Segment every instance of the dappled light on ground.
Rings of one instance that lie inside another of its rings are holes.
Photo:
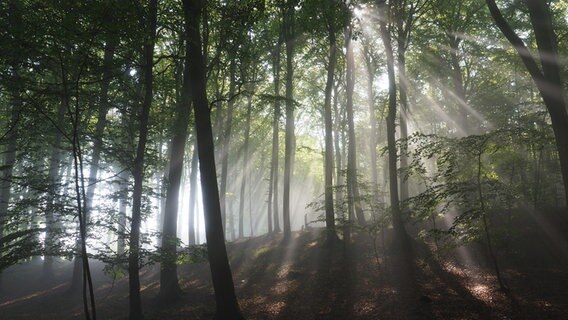
[[[382,250],[378,251],[380,266],[372,248],[372,239],[366,234],[354,234],[355,242],[350,245],[353,260],[349,263],[345,259],[344,244],[340,241],[331,246],[326,246],[319,229],[294,233],[290,242],[282,242],[282,235],[261,236],[228,244],[239,303],[247,319],[281,320],[294,319],[522,319],[561,319],[561,315],[568,311],[562,284],[568,280],[568,272],[560,266],[553,268],[519,268],[512,265],[505,268],[504,274],[511,291],[509,295],[499,290],[491,270],[485,267],[458,263],[450,255],[439,260],[427,257],[415,259],[412,269],[403,268],[398,264],[401,260],[397,253]],[[185,293],[180,300],[160,305],[156,299],[158,291],[158,266],[144,268],[142,277],[144,309],[149,319],[211,319],[214,313],[214,300],[208,265],[205,261],[179,267],[180,284]],[[65,291],[70,263],[58,265],[58,284],[47,289],[30,287],[31,292],[22,292],[12,297],[3,297],[0,301],[0,312],[10,319],[83,319],[80,296],[69,297]],[[101,273],[102,264],[96,262],[95,267],[96,296],[101,319],[121,319],[125,317],[128,303],[126,278],[114,279]],[[415,283],[404,280],[411,272],[416,279]],[[22,265],[18,267],[35,273],[33,266]],[[45,317],[35,318],[31,315],[41,314]]]

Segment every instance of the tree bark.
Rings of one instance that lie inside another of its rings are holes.
[[[53,272],[53,259],[52,252],[55,248],[56,244],[57,225],[56,212],[56,203],[60,188],[61,173],[59,173],[63,155],[62,148],[62,134],[58,129],[56,132],[51,150],[48,172],[48,183],[51,188],[47,195],[45,214],[46,230],[44,245],[44,256],[43,273],[44,279],[50,278]],[[63,95],[57,114],[55,122],[57,126],[61,126],[64,122],[64,118],[67,104],[64,100],[68,98]]]
[[[148,38],[143,48],[143,55],[144,63],[143,68],[144,90],[144,96],[139,116],[139,139],[136,151],[136,156],[134,161],[133,176],[134,181],[131,228],[129,241],[130,246],[129,257],[129,320],[138,320],[143,318],[140,290],[139,268],[140,262],[140,232],[141,220],[142,192],[144,176],[144,163],[148,132],[149,119],[149,115],[153,97],[153,68],[154,46],[156,34],[157,18],[157,0],[149,0],[148,15],[148,21],[143,22]]]
[[[99,107],[97,117],[97,121],[93,138],[93,145],[91,158],[91,162],[89,170],[88,185],[86,193],[84,219],[86,223],[86,230],[88,235],[88,228],[94,195],[97,183],[97,177],[103,144],[103,136],[107,121],[106,116],[108,112],[110,104],[108,100],[109,87],[112,76],[112,70],[113,58],[116,45],[115,46],[114,35],[109,35],[104,49],[103,68],[100,91]],[[74,291],[81,288],[82,259],[75,257],[74,264],[73,275],[70,290]],[[80,239],[77,239],[77,252],[81,246]]]
[[[247,98],[247,109],[245,127],[242,163],[243,169],[240,190],[239,213],[239,238],[244,238],[244,214],[245,202],[246,182],[246,178],[249,173],[250,168],[249,161],[249,145],[250,127],[252,104],[252,96],[249,95]],[[249,207],[249,213],[252,208]],[[252,235],[252,227],[251,229],[251,237]]]
[[[235,294],[233,280],[226,251],[218,187],[216,174],[210,113],[209,105],[206,94],[206,85],[205,68],[201,49],[200,28],[200,23],[199,19],[203,3],[199,0],[183,0],[184,12],[189,19],[190,31],[188,36],[189,52],[192,58],[190,65],[190,81],[193,92],[193,98],[198,150],[205,217],[205,223],[209,260],[216,300],[217,308],[215,319],[221,320],[244,319],[241,314],[237,299]]]
[[[384,45],[387,58],[387,68],[389,85],[388,98],[387,133],[388,155],[389,179],[389,184],[391,208],[392,222],[395,234],[395,239],[401,247],[406,248],[408,244],[408,237],[403,223],[399,201],[398,187],[397,158],[396,139],[395,135],[396,131],[396,85],[394,65],[394,56],[389,32],[387,28],[387,22],[386,5],[385,0],[378,0],[379,17],[379,24],[381,36]]]
[[[333,147],[333,132],[332,111],[331,100],[334,81],[334,73],[337,60],[336,56],[337,46],[335,24],[335,8],[333,3],[326,1],[327,24],[329,45],[327,76],[325,89],[324,110],[325,142],[324,188],[325,187],[324,195],[325,199],[325,217],[327,233],[327,238],[328,242],[336,241],[337,237],[335,227],[335,215],[334,210],[333,187],[334,152]]]
[[[345,41],[346,51],[346,95],[347,101],[346,106],[349,142],[348,146],[347,173],[347,178],[349,199],[350,217],[353,210],[359,225],[365,225],[365,218],[361,204],[359,190],[357,174],[357,165],[356,142],[354,119],[353,94],[354,88],[354,72],[355,66],[353,48],[351,39],[352,35],[352,26],[348,25],[346,29]]]
[[[279,208],[278,204],[279,196],[279,183],[279,139],[280,125],[279,125],[281,113],[280,102],[280,72],[281,50],[281,46],[283,34],[279,31],[279,38],[274,51],[273,69],[274,83],[274,110],[272,128],[272,148],[271,165],[269,187],[268,216],[268,220],[269,232],[280,232],[279,213]],[[274,230],[272,230],[272,220],[271,215],[273,218]]]
[[[283,222],[284,238],[289,239],[291,235],[290,200],[290,189],[293,172],[293,165],[295,154],[295,129],[293,87],[293,57],[295,45],[295,14],[294,1],[288,0],[286,3],[286,7],[283,11],[284,38],[286,50],[286,117],[285,140],[284,178],[283,199]]]
[[[125,237],[127,218],[127,212],[128,199],[129,179],[129,175],[128,170],[124,169],[119,175],[119,181],[120,195],[118,215],[117,224],[118,235],[117,244],[117,254],[120,258],[125,252]]]
[[[539,56],[538,63],[524,43],[510,26],[501,13],[494,0],[486,0],[491,14],[497,26],[515,49],[526,67],[537,87],[550,116],[555,137],[563,181],[566,201],[568,204],[568,114],[562,80],[560,73],[562,66],[557,47],[557,39],[553,28],[550,7],[546,1],[534,0],[525,0],[538,48]]]
[[[4,157],[0,174],[0,259],[2,261],[4,242],[4,228],[8,215],[8,211],[10,200],[12,196],[11,185],[13,170],[16,161],[18,122],[20,113],[23,105],[18,77],[16,71],[14,71],[14,77],[12,81],[14,82],[14,87],[12,90],[12,100],[11,107],[9,111],[10,119],[5,131],[7,133],[5,147],[3,151]],[[0,293],[2,292],[3,286],[3,274],[1,269],[0,271]]]
[[[168,178],[166,188],[166,193],[165,214],[163,222],[162,237],[162,254],[163,254],[160,272],[160,288],[159,297],[164,301],[171,300],[179,298],[182,292],[178,282],[177,271],[177,226],[180,189],[183,167],[189,120],[191,109],[191,88],[189,82],[189,65],[191,58],[188,51],[189,18],[185,17],[184,33],[185,47],[185,53],[182,85],[180,99],[176,104],[176,114],[172,129],[173,135],[171,143]]]
[[[226,118],[224,124],[225,129],[222,141],[221,162],[222,168],[221,168],[220,191],[220,197],[222,214],[223,228],[227,234],[227,229],[226,225],[227,221],[227,206],[226,201],[227,183],[227,179],[229,171],[228,163],[229,157],[229,152],[232,130],[232,123],[236,90],[236,62],[234,56],[230,63],[230,70],[229,99],[227,105],[227,109]],[[233,226],[231,224],[231,230],[233,230]],[[234,236],[232,236],[233,240]]]
[[[375,101],[373,85],[376,69],[376,63],[374,62],[370,52],[371,48],[364,46],[364,53],[367,75],[367,101],[369,113],[369,124],[370,128],[369,137],[369,148],[370,168],[373,202],[377,206],[379,203],[378,173],[377,160],[377,120],[375,108]]]
[[[189,198],[188,239],[188,245],[194,245],[197,243],[196,234],[196,229],[200,226],[195,224],[196,210],[196,198],[198,185],[197,184],[198,157],[197,144],[195,141],[190,167],[190,194]]]

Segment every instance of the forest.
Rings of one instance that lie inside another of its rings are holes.
[[[221,320],[264,319],[567,319],[568,308],[568,1],[562,0],[70,0],[0,0],[0,319],[212,319]]]

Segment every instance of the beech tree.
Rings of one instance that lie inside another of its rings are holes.
[[[558,42],[553,26],[550,6],[546,1],[530,0],[524,1],[529,14],[530,21],[537,45],[538,57],[534,56],[529,48],[515,32],[504,17],[494,0],[485,0],[496,25],[515,49],[536,85],[550,116],[554,133],[563,180],[566,201],[568,202],[568,112],[566,102],[564,86],[561,75],[562,65],[558,50]]]
[[[188,22],[188,53],[191,57],[189,67],[189,82],[193,90],[192,95],[194,110],[201,182],[203,197],[208,254],[217,306],[215,319],[244,319],[240,312],[239,305],[235,294],[233,280],[230,268],[225,245],[220,202],[217,182],[213,148],[213,137],[209,105],[206,90],[206,73],[203,57],[200,30],[200,15],[204,9],[200,0],[183,0],[184,14]]]

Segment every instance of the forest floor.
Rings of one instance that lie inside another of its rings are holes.
[[[228,245],[236,289],[243,315],[249,320],[306,319],[568,319],[568,270],[565,257],[557,259],[558,250],[544,242],[529,240],[541,256],[527,256],[523,259],[502,265],[503,277],[511,292],[500,291],[492,269],[478,265],[465,266],[451,258],[438,259],[428,258],[423,249],[415,248],[416,257],[410,265],[402,257],[392,254],[384,254],[380,242],[377,252],[373,248],[372,238],[367,233],[356,233],[347,257],[343,242],[339,241],[332,245],[326,245],[321,229],[294,232],[291,242],[283,243],[281,235],[262,236],[234,242]],[[81,293],[69,293],[68,286],[72,270],[72,263],[60,261],[55,269],[55,275],[46,281],[41,279],[41,259],[7,269],[3,276],[4,290],[0,297],[0,319],[50,319],[59,320],[83,318]],[[158,266],[146,267],[141,272],[143,308],[147,319],[213,319],[215,303],[207,261],[179,266],[180,281],[185,294],[177,301],[158,301],[159,270]],[[102,263],[93,261],[98,319],[126,319],[128,311],[128,277],[114,281],[102,272]],[[542,259],[543,251],[550,251],[551,256]]]

